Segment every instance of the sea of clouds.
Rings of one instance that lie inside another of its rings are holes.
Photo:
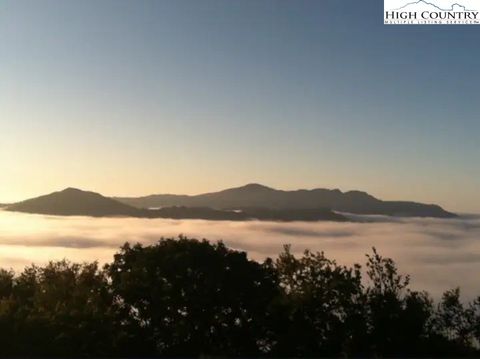
[[[115,252],[125,242],[150,244],[162,237],[175,237],[181,234],[198,238],[206,238],[212,241],[222,240],[230,247],[248,252],[250,258],[262,260],[266,257],[276,257],[285,244],[291,244],[294,253],[300,253],[307,249],[314,251],[324,251],[327,256],[342,264],[365,263],[365,256],[374,246],[384,256],[391,257],[396,261],[401,272],[412,275],[412,288],[428,290],[437,299],[444,290],[460,286],[465,299],[480,295],[480,283],[478,275],[480,271],[480,216],[466,215],[453,219],[394,218],[380,216],[350,216],[358,222],[341,223],[329,222],[295,222],[285,223],[250,221],[244,222],[119,218],[62,217],[23,214],[0,211],[0,267],[13,269],[19,271],[31,263],[44,264],[50,260],[67,259],[80,262],[97,260],[102,263],[111,261]]]

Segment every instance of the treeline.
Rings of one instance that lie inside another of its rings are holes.
[[[6,270],[0,271],[0,356],[45,357],[96,356],[134,357],[177,356],[237,356],[258,357],[381,356],[396,357],[479,356],[478,345],[480,337],[480,298],[468,304],[462,304],[457,289],[445,293],[439,303],[434,303],[427,293],[409,290],[409,277],[399,274],[393,261],[378,254],[375,250],[367,258],[365,272],[368,277],[363,279],[360,266],[344,267],[320,253],[305,252],[302,257],[295,257],[287,247],[275,260],[269,259],[262,263],[249,260],[245,253],[228,249],[225,244],[182,238],[176,239],[163,239],[151,246],[125,244],[115,256],[113,262],[101,268],[96,264],[75,264],[67,261],[53,262],[45,266],[30,266],[18,275]]]

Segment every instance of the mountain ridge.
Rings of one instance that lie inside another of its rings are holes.
[[[343,192],[338,189],[328,189],[322,188],[291,190],[280,190],[256,183],[251,183],[246,185],[227,189],[216,192],[212,192],[196,195],[157,194],[139,197],[113,197],[114,199],[137,208],[158,208],[168,206],[207,207],[218,209],[236,209],[248,207],[260,207],[274,209],[299,209],[328,208],[334,211],[358,214],[369,214],[410,217],[427,217],[450,218],[456,217],[456,214],[447,211],[435,204],[428,204],[411,201],[383,201],[363,191],[353,190]]]
[[[7,211],[49,215],[72,216],[110,217],[117,216],[143,218],[196,219],[241,221],[252,220],[279,221],[335,221],[342,222],[349,221],[346,217],[325,208],[297,209],[275,209],[259,207],[246,208],[236,211],[210,208],[205,206],[171,206],[155,209],[137,208],[111,198],[105,197],[98,193],[69,188],[6,206]],[[247,191],[252,190],[250,187]]]

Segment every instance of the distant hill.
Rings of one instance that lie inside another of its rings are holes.
[[[403,201],[383,201],[361,191],[354,191],[342,192],[337,189],[332,190],[326,189],[301,190],[289,191],[278,190],[259,184],[249,184],[244,186],[211,193],[192,196],[182,195],[163,194],[132,198],[114,198],[121,202],[139,208],[156,208],[168,206],[203,207],[218,209],[264,208],[289,210],[298,209],[307,209],[328,208],[335,211],[359,214],[372,214],[393,216],[450,218],[457,216],[437,205]]]
[[[242,208],[240,213],[243,213],[247,218],[271,221],[318,221],[322,220],[342,222],[350,220],[346,217],[329,209],[316,208],[308,209],[281,209],[259,208]]]
[[[193,219],[222,220],[230,220],[234,221],[251,220],[276,221],[335,221],[340,222],[349,221],[346,217],[327,209],[279,209],[257,208],[244,208],[237,211],[212,209],[207,207],[169,207],[153,210],[147,210],[144,215],[153,218]]]
[[[75,215],[98,216],[138,216],[141,211],[136,208],[109,198],[103,196],[97,193],[84,191],[73,188],[68,188],[64,190],[13,204],[7,207],[7,210],[12,211],[41,214],[60,215]]]
[[[319,208],[311,209],[279,209],[257,208],[245,208],[235,211],[223,209],[214,209],[206,207],[190,206],[170,206],[157,209],[149,209],[137,208],[110,198],[105,197],[97,193],[84,191],[72,188],[68,188],[64,190],[10,205],[5,209],[13,211],[39,214],[58,215],[65,216],[72,215],[93,216],[97,217],[106,216],[126,216],[142,218],[200,219],[211,220],[249,220],[292,221],[347,221],[347,218],[328,209]]]

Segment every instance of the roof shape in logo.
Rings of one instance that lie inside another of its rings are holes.
[[[406,4],[399,8],[395,9],[395,11],[402,10],[412,5],[422,4],[432,6],[441,11],[454,11],[455,6],[457,6],[464,9],[462,10],[465,11],[474,11],[472,10],[467,10],[465,6],[458,3],[455,3],[450,6],[450,8],[443,8],[431,2],[424,0],[420,0],[416,1],[410,2]]]

